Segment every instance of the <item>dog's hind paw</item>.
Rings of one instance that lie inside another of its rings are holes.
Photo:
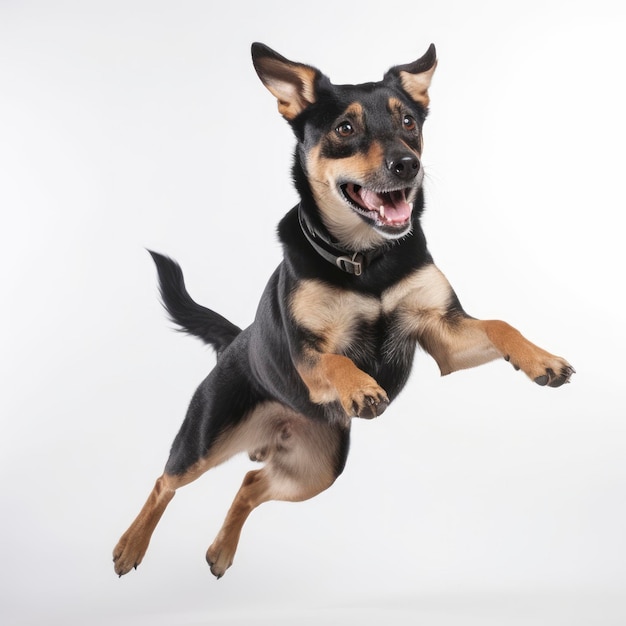
[[[113,552],[113,560],[115,573],[120,577],[134,569],[136,570],[138,566],[141,562],[148,546],[141,543],[133,541],[126,536],[123,536],[116,546]]]
[[[218,580],[222,578],[228,568],[232,565],[233,561],[234,553],[226,549],[217,541],[208,548],[206,555],[206,560],[210,568],[211,572]]]

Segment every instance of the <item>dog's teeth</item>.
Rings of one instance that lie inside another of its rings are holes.
[[[381,205],[379,211],[381,218],[385,219],[385,212],[384,205]]]

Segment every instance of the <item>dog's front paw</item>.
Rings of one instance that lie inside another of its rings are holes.
[[[348,416],[368,419],[372,419],[381,415],[390,403],[386,393],[374,380],[370,378],[367,384],[353,391],[346,394],[342,399],[342,404]]]
[[[379,395],[375,396],[369,395],[365,395],[361,402],[353,402],[353,406],[354,416],[365,419],[372,419],[381,415],[385,411],[389,404],[386,394],[383,396]]]
[[[544,374],[542,374],[534,378],[534,382],[541,386],[559,387],[565,383],[569,383],[571,376],[575,373],[575,369],[570,365],[565,362],[556,371],[551,367],[547,367]]]
[[[570,382],[571,376],[577,371],[565,359],[551,354],[543,350],[537,348],[532,355],[523,355],[523,358],[515,359],[511,357],[505,357],[517,370],[521,369],[537,384],[541,386],[557,387]]]
[[[385,391],[372,376],[361,370],[346,356],[335,354],[322,354],[316,356],[313,365],[306,365],[298,370],[309,391],[311,401],[318,404],[333,402],[339,402],[344,410],[346,418],[359,417],[367,419],[372,419],[382,414],[389,404],[389,399]]]

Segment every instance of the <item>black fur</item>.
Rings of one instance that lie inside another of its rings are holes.
[[[158,272],[159,286],[163,304],[173,321],[180,326],[183,331],[196,336],[213,347],[218,355],[230,344],[242,330],[219,314],[195,302],[189,295],[186,289],[183,274],[179,265],[171,259],[154,251],[148,250],[154,261]]]

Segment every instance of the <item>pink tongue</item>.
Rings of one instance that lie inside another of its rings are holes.
[[[369,210],[378,212],[382,221],[393,224],[398,223],[405,223],[410,219],[411,213],[411,207],[406,200],[404,192],[402,190],[381,194],[362,187],[358,193],[363,203]]]

